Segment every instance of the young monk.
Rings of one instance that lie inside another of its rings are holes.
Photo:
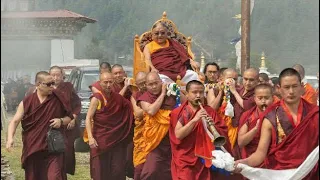
[[[198,79],[198,75],[196,72],[199,68],[198,64],[193,60],[189,56],[186,49],[178,42],[172,39],[169,39],[167,35],[168,29],[164,23],[159,22],[155,24],[152,28],[152,41],[145,46],[143,52],[148,67],[150,67],[151,72],[158,72],[163,82],[169,83],[176,82],[178,74],[182,78],[181,81],[186,84],[189,81]],[[194,71],[186,69],[190,65]]]
[[[299,167],[304,162],[307,157],[319,144],[319,107],[309,103],[301,97],[303,90],[300,74],[292,68],[286,68],[279,74],[280,84],[280,91],[282,99],[281,101],[274,104],[266,110],[266,114],[262,123],[261,136],[257,149],[252,155],[247,158],[239,160],[235,163],[242,163],[254,167],[260,166],[264,168],[276,170],[291,169]],[[304,178],[310,180],[319,179],[318,171],[319,171],[318,165]]]
[[[210,107],[204,105],[203,109],[201,109],[197,101],[204,102],[204,85],[199,81],[194,80],[187,83],[186,88],[188,101],[186,102],[178,108],[174,109],[171,113],[169,135],[170,133],[170,141],[172,149],[172,156],[171,167],[172,179],[177,180],[177,179],[186,180],[195,180],[199,179],[203,180],[218,179],[223,179],[228,177],[222,175],[217,172],[213,172],[210,168],[212,164],[211,161],[211,153],[215,148],[202,123],[202,118],[208,118],[209,120],[214,122],[214,125],[220,135],[227,137],[227,128],[224,122],[219,118],[217,112]],[[202,163],[199,156],[209,161],[209,163]]]
[[[65,170],[65,166],[64,153],[49,153],[48,151],[47,134],[50,128],[54,128],[58,130],[63,134],[63,130],[61,127],[64,125],[68,125],[73,117],[71,111],[69,110],[70,106],[66,100],[62,92],[58,91],[53,91],[54,81],[52,77],[48,72],[41,71],[36,74],[36,91],[23,99],[20,103],[15,114],[8,127],[8,138],[6,148],[10,151],[13,146],[15,130],[21,121],[23,131],[22,134],[22,139],[23,145],[21,161],[22,161],[22,167],[25,171],[25,180],[41,180],[45,179],[50,180],[66,180],[67,176]]]
[[[130,134],[132,131],[134,117],[131,103],[119,94],[112,91],[112,86],[114,82],[114,75],[108,72],[100,73],[100,85],[103,91],[99,91],[98,93],[94,93],[91,99],[86,119],[86,129],[89,141],[90,151],[90,171],[91,177],[95,180],[102,180],[106,179],[115,180],[126,180],[126,168],[127,150],[128,142],[131,141]]]
[[[260,84],[255,87],[254,101],[255,99],[256,106],[255,106],[249,110],[243,113],[240,119],[239,129],[238,136],[238,144],[241,150],[241,158],[245,158],[249,156],[254,152],[255,152],[259,142],[260,136],[260,130],[262,122],[259,118],[266,109],[268,107],[273,103],[272,90],[272,86],[269,84]]]

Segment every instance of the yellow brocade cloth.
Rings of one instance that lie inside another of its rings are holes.
[[[143,117],[143,119],[135,119],[135,124],[133,141],[134,145],[133,154],[133,161],[134,167],[135,167],[145,162],[146,160],[146,154],[144,151],[146,145],[145,144],[144,136],[143,135],[145,122]]]
[[[145,122],[143,135],[145,142],[145,149],[144,147],[145,156],[148,154],[158,146],[163,139],[167,134],[169,129],[170,121],[170,116],[171,110],[164,110],[160,109],[154,116],[149,116],[147,113],[145,117]]]
[[[221,119],[225,121],[225,123],[228,128],[228,137],[231,145],[231,149],[233,149],[236,142],[237,141],[238,127],[233,127],[232,124],[232,118],[228,116],[225,115],[226,102],[224,101],[222,105],[218,110],[218,114]]]
[[[158,50],[159,49],[169,47],[169,42],[170,41],[166,40],[166,44],[164,46],[160,46],[159,44],[154,41],[152,41],[145,46],[149,49],[150,54],[151,54]]]

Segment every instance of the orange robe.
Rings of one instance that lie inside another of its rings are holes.
[[[145,162],[141,171],[141,176],[136,178],[143,180],[146,179],[160,180],[172,179],[171,176],[170,166],[171,158],[171,150],[169,138],[168,133],[170,122],[170,114],[175,104],[175,98],[171,96],[169,97],[166,96],[158,112],[153,116],[146,114],[144,118],[145,121],[143,135],[145,143],[144,152]],[[159,95],[154,95],[146,91],[143,95],[138,98],[137,102],[138,106],[142,100],[151,104],[155,102]]]
[[[303,98],[308,102],[312,104],[317,105],[317,94],[314,88],[308,83],[307,82],[304,86],[304,88],[305,92],[302,97]]]

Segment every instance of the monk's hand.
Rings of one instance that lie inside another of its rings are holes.
[[[167,91],[167,86],[168,84],[167,83],[163,83],[162,85],[162,89],[161,93],[165,95],[166,95]]]
[[[199,71],[199,66],[196,61],[195,61],[191,59],[190,60],[190,64],[193,70],[197,72]]]
[[[158,73],[160,72],[156,69],[157,68],[152,67],[151,68],[151,72]]]
[[[231,172],[234,173],[241,173],[242,169],[243,168],[238,167],[238,165],[239,163],[246,164],[246,159],[241,159],[236,161],[235,160],[234,169],[235,167],[234,171]]]
[[[14,142],[13,139],[9,138],[8,139],[6,145],[6,149],[8,152],[12,152],[11,151],[13,147]]]
[[[68,123],[67,128],[69,130],[73,129],[75,126],[75,119],[72,120]]]
[[[95,139],[93,138],[89,138],[89,144],[90,148],[97,148],[98,146],[98,145]]]
[[[55,128],[60,128],[62,124],[61,120],[59,119],[61,118],[56,118],[49,121],[51,122],[50,127]]]
[[[197,122],[203,118],[201,117],[207,117],[207,114],[205,110],[204,109],[200,109],[196,114],[192,120],[190,121]]]

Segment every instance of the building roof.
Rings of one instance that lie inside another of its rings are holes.
[[[49,19],[50,18],[72,18],[82,20],[88,23],[93,23],[97,21],[97,20],[84,16],[68,10],[57,10],[53,11],[9,11],[1,12],[1,19],[28,19],[45,18]]]

